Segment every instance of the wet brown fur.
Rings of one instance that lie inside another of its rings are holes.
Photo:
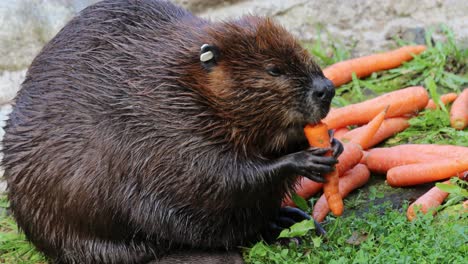
[[[30,241],[56,263],[145,263],[179,248],[228,249],[254,241],[259,238],[259,233],[276,214],[284,195],[291,190],[296,175],[280,175],[276,172],[261,173],[270,160],[307,148],[301,129],[306,122],[316,122],[328,112],[329,103],[319,102],[309,95],[315,78],[323,78],[322,72],[302,47],[282,28],[267,18],[248,16],[232,21],[213,23],[194,16],[188,12],[167,2],[148,0],[120,0],[101,2],[86,9],[70,22],[44,48],[31,65],[6,128],[4,143],[4,164],[12,213]],[[217,46],[221,53],[216,67],[205,69],[199,60],[200,46],[205,43]],[[264,68],[274,64],[280,67],[283,75],[279,77],[270,76]]]

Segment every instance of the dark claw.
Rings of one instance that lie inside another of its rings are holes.
[[[326,231],[325,230],[321,225],[322,224],[318,223],[314,218],[315,230],[315,232],[317,236],[324,236],[326,235]]]
[[[301,176],[305,177],[313,181],[321,183],[325,183],[326,181],[324,177],[320,174],[318,174],[311,172],[303,172],[305,173],[301,173]]]
[[[332,138],[331,141],[333,157],[338,158],[341,153],[343,152],[344,148],[341,142],[335,138]]]
[[[320,156],[325,154],[329,151],[333,149],[331,148],[323,148],[309,147],[309,149],[307,149],[307,151],[315,155]]]
[[[280,208],[280,215],[283,216],[287,216],[293,219],[297,222],[299,222],[306,219],[309,220],[311,219],[311,216],[305,212],[300,209],[293,207],[285,206],[287,207],[284,207]]]
[[[273,231],[277,231],[278,233],[279,234],[284,228],[281,227],[274,222],[270,222],[269,225],[269,229]]]
[[[292,219],[287,217],[279,217],[277,220],[277,222],[279,226],[284,228],[288,228],[296,223],[297,222]]]

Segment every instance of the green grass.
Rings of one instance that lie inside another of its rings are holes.
[[[371,201],[369,205],[370,211],[360,216],[353,215],[336,219],[328,218],[328,222],[324,226],[328,231],[327,236],[323,238],[310,235],[304,236],[301,244],[291,243],[287,246],[275,245],[267,245],[262,242],[258,243],[252,248],[246,252],[245,257],[247,263],[362,263],[466,263],[468,250],[467,225],[468,213],[440,214],[435,218],[430,214],[420,217],[415,221],[409,222],[403,212],[407,209],[407,203],[403,206],[402,211],[393,208],[388,204],[374,206]]]
[[[468,212],[462,211],[460,201],[468,198],[466,194],[467,185],[458,182],[462,191],[450,195],[448,201],[439,209],[446,209],[434,217],[430,214],[418,217],[417,221],[409,222],[406,218],[407,201],[399,204],[381,203],[386,194],[401,196],[405,189],[393,189],[384,183],[383,179],[373,175],[373,185],[358,191],[345,200],[345,208],[349,213],[339,218],[328,216],[324,226],[328,232],[326,237],[317,237],[310,231],[306,234],[304,228],[309,225],[302,224],[298,231],[292,228],[292,233],[304,233],[300,246],[293,242],[286,246],[278,243],[271,245],[260,242],[244,250],[246,263],[399,263],[468,263],[468,237],[467,232]],[[368,99],[384,93],[410,86],[424,86],[437,103],[439,95],[450,92],[460,92],[462,88],[468,86],[468,48],[457,46],[452,32],[442,25],[440,29],[444,34],[445,41],[429,44],[427,50],[410,61],[397,68],[375,73],[364,79],[353,78],[352,82],[337,88],[337,95],[333,101],[333,106],[338,107]],[[459,131],[450,127],[449,118],[450,105],[437,110],[422,111],[418,116],[410,119],[410,127],[386,141],[383,145],[389,146],[407,143],[447,144],[468,146],[468,130]],[[322,67],[350,58],[352,48],[346,47],[328,35],[329,44],[320,36],[315,43],[307,46]],[[433,31],[429,30],[425,39],[430,40]],[[318,197],[312,197],[309,201],[313,204]],[[301,201],[301,207],[307,207],[307,202]],[[409,44],[396,40],[401,45]]]
[[[24,234],[20,232],[13,218],[7,214],[8,202],[5,195],[1,195],[0,198],[0,263],[20,263],[25,264],[46,263],[45,258],[38,252],[35,249],[26,239]]]

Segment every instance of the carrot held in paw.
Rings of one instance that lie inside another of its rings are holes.
[[[355,73],[358,78],[368,76],[374,72],[395,68],[399,66],[404,62],[413,59],[413,55],[416,55],[426,50],[426,46],[419,45],[417,46],[406,46],[387,52],[356,58],[339,62],[328,67],[323,70],[324,75],[333,82],[335,88],[352,80],[352,73]]]
[[[339,175],[337,169],[325,175],[326,182],[323,186],[324,194],[326,198],[330,208],[334,215],[338,216],[342,214],[344,209],[342,198],[339,192]],[[322,123],[319,123],[315,125],[307,125],[304,129],[305,134],[308,141],[311,146],[316,147],[323,148],[327,148],[331,147],[330,140],[328,132],[328,126]],[[331,151],[325,155],[331,156],[332,155]]]
[[[410,186],[420,184],[438,181],[451,177],[468,170],[468,157],[459,157],[462,159],[449,159],[437,161],[429,163],[418,163],[391,168],[387,173],[387,180],[388,184],[394,187]]]
[[[390,105],[386,115],[388,118],[393,117],[400,117],[407,114],[415,113],[422,109],[427,105],[429,98],[428,94],[424,87],[419,86],[415,87],[409,87],[384,94],[375,98],[358,103],[349,105],[331,110],[327,116],[322,121],[327,124],[329,128],[338,128],[350,125],[357,125],[366,124],[389,105]]]
[[[364,185],[369,179],[370,173],[366,166],[362,164],[358,164],[353,168],[345,173],[339,182],[339,191],[341,196],[345,197],[352,191]],[[315,220],[321,223],[330,210],[330,209],[323,194],[319,200],[315,203],[312,215]]]
[[[451,126],[456,129],[461,130],[468,126],[468,88],[465,88],[462,92],[453,103],[451,109],[450,114],[450,118]]]
[[[343,144],[344,150],[338,158],[338,164],[336,164],[336,171],[338,171],[340,177],[347,171],[354,167],[359,161],[362,157],[362,152],[360,148],[357,144],[351,143]],[[317,193],[322,189],[323,185],[324,184],[316,182],[304,177],[300,177],[298,180],[298,184],[296,188],[296,194],[303,198],[307,199]],[[294,202],[288,197],[284,200],[283,205],[294,206]]]
[[[441,205],[448,195],[448,193],[443,191],[435,186],[416,200],[416,201],[409,206],[407,212],[407,218],[411,221],[415,219],[416,217],[415,207],[419,207],[422,213],[426,214],[429,210]],[[445,181],[444,184],[450,184],[450,181]]]
[[[452,102],[456,99],[458,95],[455,93],[449,93],[440,96],[440,101],[445,105],[446,105]],[[426,109],[431,109],[433,110],[438,108],[438,104],[437,106],[433,99],[430,99],[428,103],[425,108]]]

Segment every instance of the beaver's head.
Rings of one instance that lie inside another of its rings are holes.
[[[222,106],[223,115],[238,129],[242,127],[249,129],[263,130],[268,133],[262,135],[273,138],[280,137],[279,141],[287,141],[287,137],[294,137],[303,134],[302,129],[306,123],[316,123],[327,115],[331,101],[335,93],[334,87],[331,81],[325,78],[320,68],[313,60],[310,55],[286,30],[269,19],[248,16],[239,20],[221,23],[209,30],[210,39],[201,46],[200,57],[200,63],[208,74],[207,87],[219,101]]]

